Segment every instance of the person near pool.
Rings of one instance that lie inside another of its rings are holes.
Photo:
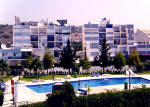
[[[80,88],[81,82],[79,79],[78,84],[78,90]]]
[[[87,88],[87,84],[85,84],[85,88]]]

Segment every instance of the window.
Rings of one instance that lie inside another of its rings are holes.
[[[114,32],[120,32],[119,27],[113,27]]]
[[[122,42],[123,46],[125,44],[127,44],[127,40],[125,39],[123,39]]]
[[[134,37],[130,37],[129,35],[128,40],[134,40]]]
[[[56,26],[55,30],[56,34],[62,34],[62,30],[61,26]]]
[[[33,35],[37,35],[38,33],[38,28],[32,28],[31,31],[32,36]]]
[[[85,37],[85,40],[92,40],[92,38],[90,37]]]
[[[50,48],[54,48],[54,42],[47,42],[47,47]]]
[[[91,28],[91,24],[84,24],[84,28]]]
[[[92,40],[98,40],[100,38],[96,37],[92,37]]]
[[[150,54],[150,51],[147,51],[147,54]]]
[[[39,35],[46,35],[46,29],[44,28],[39,28]]]
[[[121,32],[125,32],[126,30],[125,29],[125,25],[121,25]]]
[[[114,38],[120,38],[120,33],[115,33],[114,36]]]
[[[30,32],[14,32],[14,36],[30,36]]]
[[[61,48],[62,46],[62,42],[56,42],[56,46],[55,44],[56,47]]]
[[[91,32],[86,32],[88,31],[84,32],[86,34],[91,34]]]
[[[38,41],[38,35],[31,35],[31,41]]]
[[[54,35],[47,35],[47,41],[54,41]]]
[[[91,34],[98,34],[98,32],[91,32]]]
[[[139,45],[136,47],[141,48],[146,48],[146,45]]]
[[[113,28],[113,25],[111,24],[106,24],[106,28]]]
[[[107,37],[107,40],[113,40],[113,37]]]
[[[100,55],[99,54],[99,52],[90,52],[90,55],[95,57],[96,56]]]
[[[146,51],[138,51],[139,54],[146,54]]]
[[[107,34],[113,34],[113,32],[107,32]]]
[[[120,39],[115,39],[114,42],[114,44],[120,44]]]
[[[126,47],[119,47],[119,50],[123,52],[127,51],[126,50]]]
[[[31,42],[33,48],[38,48],[38,42]]]
[[[128,45],[133,45],[135,43],[128,43]]]
[[[90,43],[90,48],[99,48],[99,44],[97,43]]]
[[[126,38],[126,33],[121,33],[121,38]]]
[[[150,48],[150,45],[147,45],[147,48]]]
[[[98,28],[98,24],[92,24],[92,28]]]
[[[106,31],[105,27],[100,27],[99,30],[99,32],[106,32]]]
[[[125,26],[129,29],[133,29],[133,25],[127,25]]]
[[[2,53],[2,56],[7,56],[7,53]]]
[[[106,33],[100,33],[99,36],[99,38],[105,38],[106,37]]]
[[[62,35],[56,35],[56,41],[62,41]]]

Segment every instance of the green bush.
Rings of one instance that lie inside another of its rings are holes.
[[[49,98],[48,103],[44,102],[40,103],[37,103],[25,106],[20,106],[23,107],[150,107],[150,88],[144,88],[140,89],[137,89],[129,91],[130,90],[125,91],[115,92],[111,92],[96,94],[86,96],[76,97],[71,97],[68,92],[68,97],[66,96],[64,92],[58,91],[57,90],[56,95],[51,95],[53,96]],[[62,93],[64,94],[59,94]]]
[[[2,106],[4,97],[3,95],[3,91],[1,89],[0,92],[0,106]]]
[[[74,105],[75,99],[76,98],[75,95],[73,86],[68,82],[65,82],[62,87],[61,89],[54,91],[53,92],[51,96],[49,97],[47,101],[50,106],[53,107],[65,107],[63,106],[68,107],[72,107]]]
[[[27,105],[22,105],[18,107],[48,107],[50,106],[46,103],[48,102],[40,102],[36,103]]]
[[[93,95],[78,97],[74,106],[77,107],[81,106],[82,107],[149,107],[150,105],[150,89],[142,88],[144,89],[139,89],[128,91],[116,92],[100,93],[102,94]]]

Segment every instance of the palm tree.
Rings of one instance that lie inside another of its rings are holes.
[[[0,59],[0,69],[2,76],[3,77],[5,73],[9,73],[10,71],[10,69],[7,63],[7,62],[2,59]]]

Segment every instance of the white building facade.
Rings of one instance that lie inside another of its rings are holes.
[[[110,51],[112,57],[116,55],[119,51],[122,51],[124,55],[129,55],[134,48],[136,48],[136,46],[134,44],[134,26],[132,25],[118,25],[110,24],[110,21],[104,18],[101,23],[102,24],[84,24],[83,27],[83,38],[82,36],[83,47],[84,51],[86,47],[87,58],[88,56],[89,61],[93,61],[96,56],[100,54],[99,46],[102,42],[104,38],[108,41],[107,42],[111,48]]]
[[[13,26],[13,42],[12,47],[8,48],[7,49],[4,45],[2,49],[0,49],[0,58],[7,60],[12,59],[23,59],[27,58],[25,56],[33,55],[40,58],[42,60],[43,57],[45,52],[45,48],[49,48],[52,54],[56,60],[59,60],[63,47],[67,45],[67,42],[70,37],[71,29],[71,27],[67,25],[67,20],[56,20],[58,21],[57,24],[50,23],[49,24],[47,20],[43,20],[39,22],[18,22],[14,25]]]

